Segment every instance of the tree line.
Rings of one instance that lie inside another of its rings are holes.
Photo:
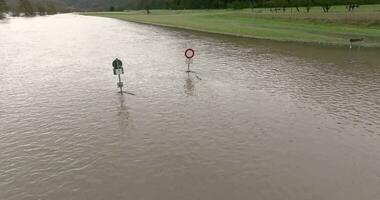
[[[63,12],[67,10],[66,6],[62,1],[58,0],[0,0],[0,18],[4,18],[4,13],[10,13],[14,16],[18,16],[22,15],[26,16],[45,15],[55,14],[59,12]]]
[[[4,18],[4,14],[2,14],[8,11],[8,7],[5,1],[6,0],[0,0],[0,19]]]
[[[332,5],[346,5],[348,11],[352,12],[361,5],[368,4],[380,3],[380,0],[0,0],[0,19],[3,15],[1,13],[11,12],[12,14],[17,16],[21,14],[28,16],[51,14],[68,11],[68,6],[74,7],[80,10],[94,10],[103,11],[107,10],[111,11],[138,10],[144,9],[149,13],[151,9],[225,9],[230,8],[234,9],[251,8],[269,8],[273,12],[280,12],[285,10],[290,7],[295,7],[298,12],[300,11],[299,7],[305,7],[306,13],[313,7],[318,6],[325,12],[329,12]]]
[[[283,9],[289,7],[296,7],[298,11],[298,7],[305,7],[309,8],[308,11],[312,7],[317,6],[321,7],[323,11],[328,12],[332,5],[346,5],[348,11],[352,11],[360,5],[380,3],[380,0],[114,0],[112,5],[110,6],[109,10],[114,11],[129,9],[147,9],[145,10],[154,9],[223,9],[230,8],[234,9],[251,8],[279,8]]]

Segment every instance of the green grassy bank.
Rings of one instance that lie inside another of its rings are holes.
[[[322,9],[315,7],[307,14],[304,8],[300,8],[300,13],[294,8],[289,8],[284,12],[280,11],[271,13],[270,9],[265,9],[223,10],[152,10],[149,15],[144,11],[106,12],[97,12],[83,13],[86,15],[109,17],[128,21],[194,30],[206,32],[273,40],[280,41],[287,41],[311,43],[330,45],[348,45],[349,38],[365,38],[361,45],[368,47],[380,47],[380,5],[365,5],[350,13],[345,11],[345,6],[334,6],[329,13],[323,13]]]

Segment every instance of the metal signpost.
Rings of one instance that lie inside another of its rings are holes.
[[[185,72],[189,72],[187,73],[191,72],[190,69],[190,64],[194,63],[193,62],[193,58],[195,55],[195,51],[192,49],[190,48],[186,50],[185,53],[186,60],[185,62],[188,66],[188,70]]]
[[[123,89],[122,91],[123,83],[122,81],[121,83],[121,74],[124,74],[124,70],[122,66],[122,61],[117,58],[113,61],[112,65],[113,67],[113,71],[114,75],[118,75],[119,83],[118,81],[117,85],[120,89],[120,92],[122,96],[123,94]]]

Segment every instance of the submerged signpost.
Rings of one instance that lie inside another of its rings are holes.
[[[185,56],[186,58],[185,63],[187,64],[188,68],[186,72],[189,74],[192,73],[194,73],[197,79],[202,80],[197,74],[196,72],[190,70],[190,65],[193,64],[193,59],[195,55],[195,51],[193,49],[189,48],[185,50]]]
[[[117,85],[120,89],[120,92],[122,96],[123,94],[123,89],[122,91],[123,86],[123,82],[121,80],[121,74],[124,74],[124,70],[122,66],[122,61],[117,58],[113,61],[112,65],[113,67],[113,71],[114,75],[118,75],[118,77],[119,83],[118,81]]]
[[[195,55],[195,51],[192,49],[190,48],[185,51],[185,55],[186,59],[185,62],[188,66],[188,70],[186,72],[190,73],[191,72],[190,69],[190,64],[194,63],[193,62],[193,58]]]

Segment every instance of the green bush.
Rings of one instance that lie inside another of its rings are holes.
[[[236,0],[232,2],[227,4],[227,7],[233,9],[242,9],[250,7],[249,2],[244,1],[240,1]]]

